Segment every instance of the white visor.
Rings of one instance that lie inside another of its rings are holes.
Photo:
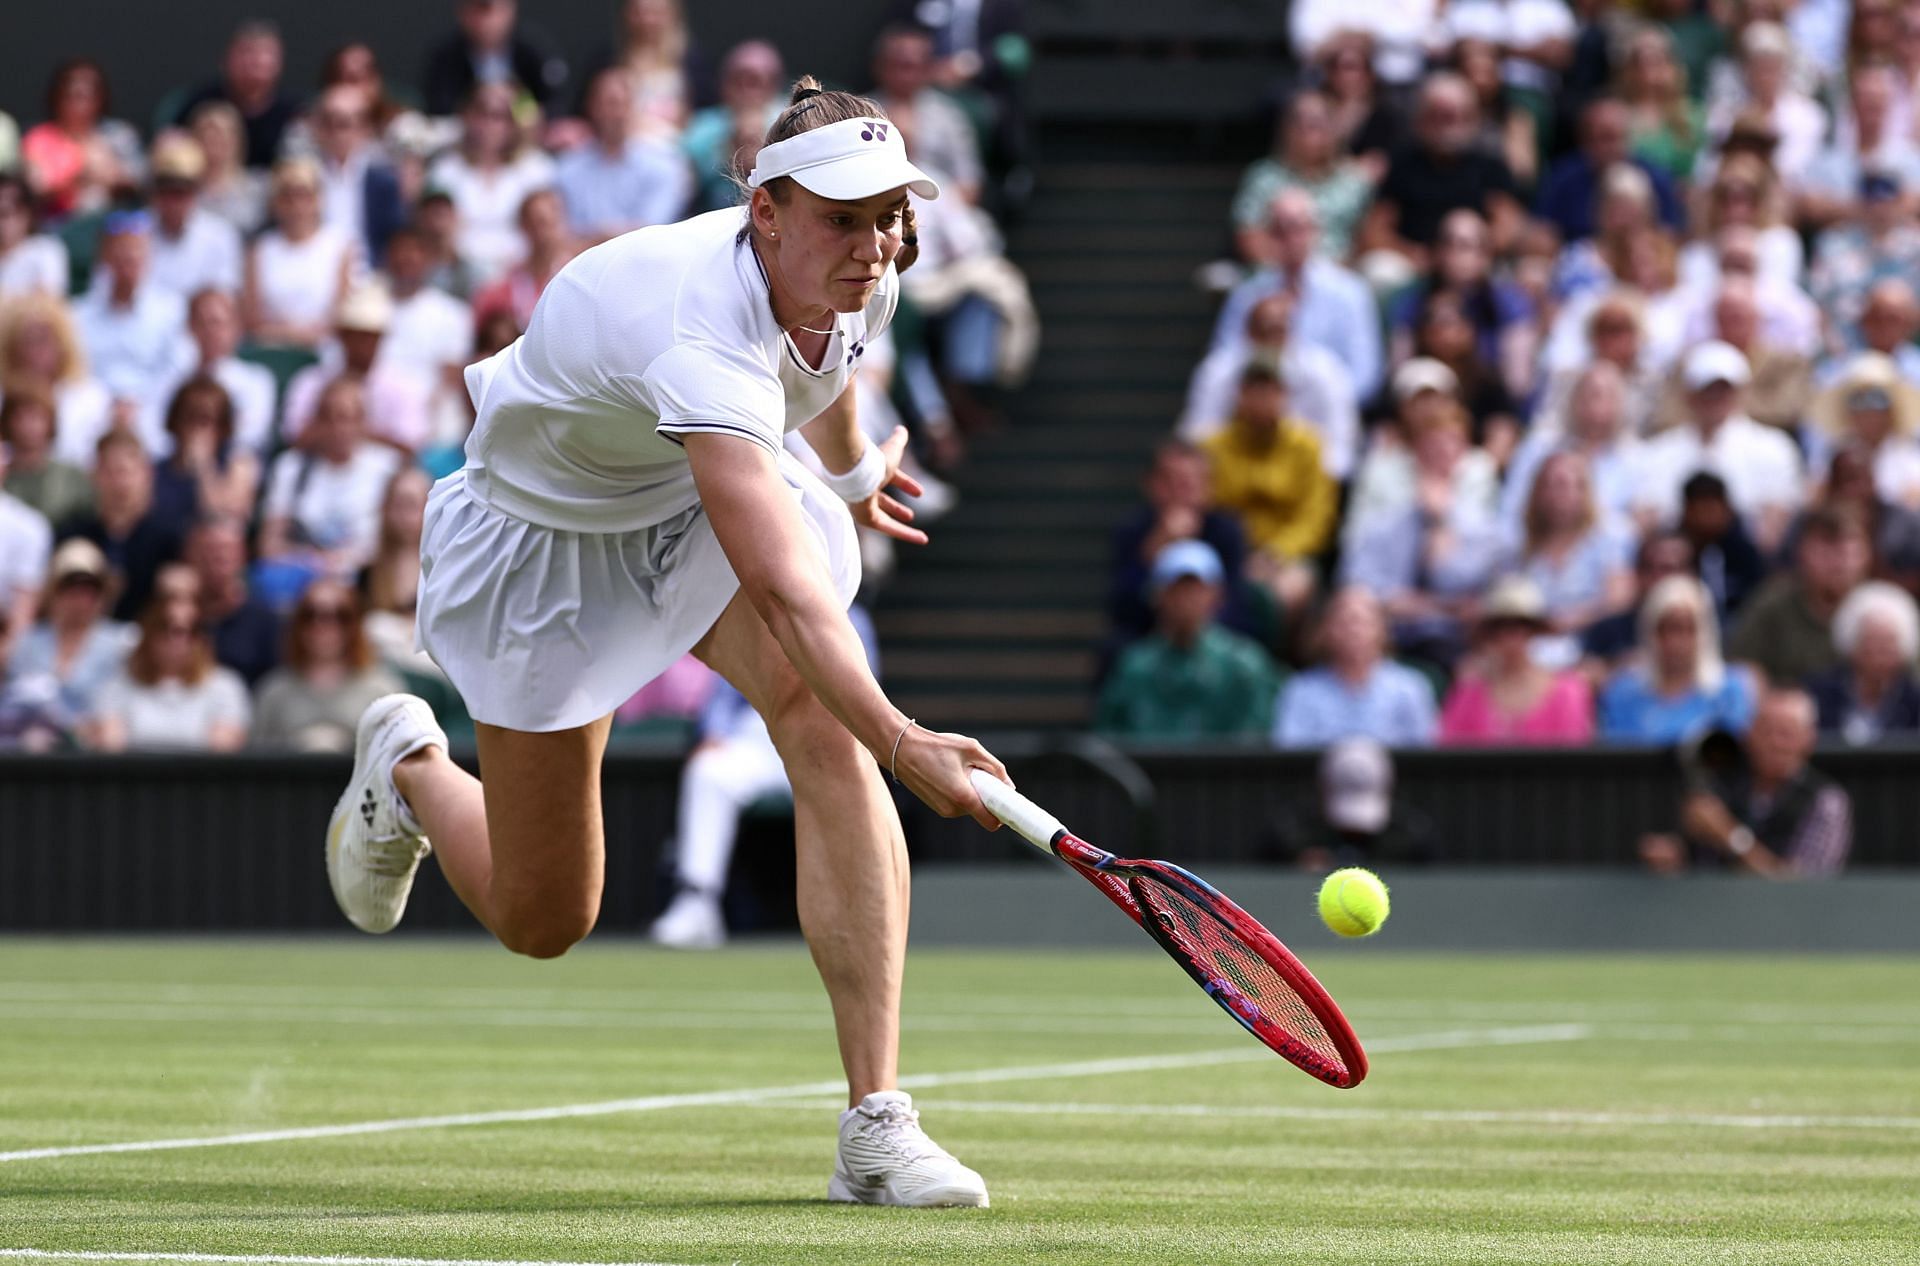
[[[759,188],[777,177],[788,176],[817,196],[839,201],[858,201],[904,186],[925,200],[939,197],[939,185],[908,160],[899,129],[886,119],[856,118],[816,128],[761,148],[747,182],[750,188]]]

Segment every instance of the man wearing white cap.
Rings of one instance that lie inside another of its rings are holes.
[[[1781,539],[1792,515],[1805,499],[1804,480],[1799,453],[1792,440],[1779,430],[1757,423],[1740,410],[1740,392],[1751,381],[1747,357],[1726,342],[1712,341],[1697,345],[1684,359],[1681,376],[1687,396],[1688,421],[1653,438],[1641,448],[1634,513],[1645,525],[1673,523],[1678,515],[1682,485],[1695,473],[1708,470],[1724,479],[1734,504],[1763,550],[1771,550]]]
[[[599,768],[614,708],[690,650],[726,677],[765,719],[794,789],[799,916],[830,999],[849,1090],[829,1199],[912,1206],[987,1204],[984,1181],[926,1137],[896,1080],[908,886],[904,835],[884,778],[890,773],[939,813],[996,825],[968,781],[973,768],[1005,778],[1004,767],[971,738],[919,729],[876,684],[846,610],[859,580],[856,522],[905,541],[926,539],[886,488],[921,491],[900,469],[904,431],[875,448],[860,433],[848,388],[868,345],[889,325],[914,233],[907,192],[936,198],[939,187],[909,161],[898,131],[873,102],[802,80],[756,156],[747,206],[633,231],[580,254],[551,279],[525,336],[466,373],[477,414],[464,468],[434,487],[423,536],[417,636],[460,692],[476,722],[482,784],[447,759],[445,738],[424,701],[399,694],[374,702],[360,722],[355,771],[328,830],[327,863],[336,899],[357,927],[382,933],[399,922],[420,859],[435,850],[447,880],[479,920],[512,950],[543,959],[561,954],[592,930],[605,868]],[[782,450],[784,433],[801,428],[829,475],[812,477]]]

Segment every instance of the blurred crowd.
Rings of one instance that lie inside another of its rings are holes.
[[[1775,746],[1799,779],[1818,736],[1854,746],[1920,735],[1920,346],[1920,3],[1904,0],[1416,0],[1383,5],[1296,0],[1289,30],[1298,63],[1277,93],[1271,151],[1251,158],[1224,218],[1233,256],[1202,271],[1224,301],[1177,426],[1154,455],[1142,505],[1114,540],[1113,621],[1096,716],[1106,732],[1151,738],[1249,737],[1298,748],[1360,737],[1390,746],[1692,744],[1713,733]]]
[[[519,336],[549,279],[578,252],[631,229],[735,205],[766,128],[787,103],[793,72],[770,43],[747,41],[713,60],[691,35],[679,0],[623,0],[609,5],[609,44],[598,64],[578,73],[512,0],[459,0],[430,14],[448,28],[423,66],[396,74],[366,42],[333,49],[317,84],[287,83],[281,34],[268,22],[247,21],[160,102],[146,128],[118,115],[106,71],[83,57],[53,69],[40,120],[0,118],[0,749],[346,749],[364,703],[403,685],[430,698],[453,729],[463,717],[458,698],[412,642],[421,522],[432,479],[458,468],[474,412],[461,371]],[[1001,4],[949,6],[906,3],[873,42],[870,82],[844,85],[876,96],[949,196],[916,206],[921,248],[890,335],[868,345],[859,382],[862,422],[877,438],[906,423],[917,463],[945,473],[963,460],[968,434],[997,423],[1000,394],[1026,373],[1037,333],[1024,281],[1003,256],[997,221],[1026,191],[1017,90],[1025,49]],[[714,686],[689,662],[620,710],[619,733],[692,730]],[[952,503],[952,489],[924,471],[923,521]],[[886,540],[864,542],[874,583],[885,581]]]

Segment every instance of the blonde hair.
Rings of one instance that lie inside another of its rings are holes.
[[[1582,454],[1571,450],[1563,449],[1547,456],[1537,469],[1528,494],[1524,515],[1525,547],[1530,555],[1545,543],[1548,534],[1541,499],[1548,472],[1557,463],[1572,462],[1577,464],[1581,474],[1585,496],[1576,536],[1584,537],[1592,530],[1598,519],[1591,469]]]
[[[1642,655],[1648,654],[1654,642],[1659,623],[1666,615],[1678,611],[1687,611],[1695,619],[1697,643],[1694,679],[1696,688],[1709,691],[1717,690],[1725,680],[1726,669],[1720,648],[1719,624],[1712,597],[1700,581],[1689,575],[1672,575],[1657,582],[1649,592],[1641,608],[1637,628]]]
[[[10,392],[23,385],[16,367],[12,363],[13,347],[18,336],[25,327],[37,321],[49,325],[62,352],[62,369],[56,381],[60,383],[74,382],[87,377],[86,358],[67,303],[57,296],[36,292],[19,296],[0,306],[0,390]]]

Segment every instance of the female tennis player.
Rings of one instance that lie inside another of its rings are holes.
[[[855,521],[910,542],[926,540],[886,487],[918,491],[898,470],[905,434],[874,448],[856,426],[850,383],[868,342],[891,322],[912,222],[906,194],[938,195],[878,106],[803,78],[747,177],[749,205],[628,233],[577,256],[548,284],[524,337],[466,372],[477,415],[464,469],[436,485],[425,517],[418,638],[459,690],[476,721],[481,782],[457,767],[425,702],[402,694],[374,702],[359,724],[354,775],[331,820],[326,857],[334,892],[349,920],[370,933],[396,925],[429,842],[455,892],[508,949],[540,958],[560,955],[590,932],[600,905],[605,860],[599,770],[614,708],[690,649],[736,686],[766,719],[794,787],[800,921],[830,998],[852,1105],[842,1117],[830,1200],[912,1206],[988,1204],[984,1182],[921,1132],[909,1096],[894,1089],[909,887],[902,827],[880,771],[887,770],[939,813],[997,825],[968,781],[974,768],[1005,778],[1003,765],[970,738],[921,730],[882,694],[845,612],[859,582]],[[824,485],[782,451],[783,433],[800,428],[830,473]]]

